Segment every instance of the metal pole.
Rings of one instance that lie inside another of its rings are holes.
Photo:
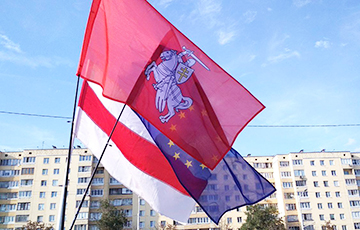
[[[125,103],[114,125],[106,143],[102,152],[99,159],[98,160],[97,164],[92,173],[90,180],[84,193],[81,201],[79,205],[76,213],[70,228],[69,229],[69,230],[73,230],[72,229],[74,225],[81,208],[82,205],[90,188],[92,182],[96,172],[100,164],[102,158],[108,146],[115,129],[125,108]]]
[[[63,188],[63,194],[61,206],[59,210],[58,230],[64,230],[65,213],[66,207],[65,209],[67,196],[68,188],[68,177],[70,165],[70,160],[72,152],[73,146],[73,138],[74,122],[76,110],[78,93],[80,78],[78,74],[76,89],[74,104],[73,112],[71,129],[70,136],[69,146],[67,160],[67,164]]]

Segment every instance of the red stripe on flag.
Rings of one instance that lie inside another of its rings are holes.
[[[117,125],[112,137],[112,140],[130,163],[149,175],[173,187],[185,195],[189,195],[187,192],[179,182],[176,176],[167,160],[156,146],[138,135],[119,122]],[[108,135],[109,135],[116,121],[112,114],[105,108],[94,92],[89,86],[88,84],[84,83],[79,102],[79,106],[93,121],[101,129]]]

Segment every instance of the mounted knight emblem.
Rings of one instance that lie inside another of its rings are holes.
[[[145,74],[148,81],[150,78],[151,71],[152,72],[156,82],[153,86],[156,91],[155,104],[157,110],[162,113],[167,105],[168,110],[168,114],[159,116],[160,121],[163,123],[167,122],[175,115],[175,111],[188,109],[192,105],[193,101],[190,97],[183,96],[179,85],[185,83],[192,75],[194,71],[191,67],[197,62],[209,71],[209,68],[192,53],[194,52],[183,47],[184,51],[179,53],[175,50],[169,50],[163,51],[160,55],[162,62],[156,65],[155,60],[146,67]],[[182,57],[187,54],[189,58],[185,63]]]

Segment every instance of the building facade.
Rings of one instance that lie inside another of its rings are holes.
[[[360,153],[342,152],[301,152],[270,156],[248,156],[244,158],[276,187],[277,191],[272,195],[259,203],[264,206],[271,205],[276,207],[288,230],[303,230],[322,229],[328,220],[335,230],[347,230],[360,229],[360,198],[359,194],[360,178]],[[28,220],[52,224],[56,228],[62,196],[63,185],[67,159],[67,149],[50,149],[48,150],[26,150],[19,152],[12,152],[0,153],[0,230],[14,230],[24,226]],[[116,180],[100,165],[74,225],[76,230],[96,230],[95,221],[101,217],[99,210],[101,200],[109,199],[111,203],[124,211],[128,219],[126,229],[213,229],[239,229],[246,220],[246,207],[239,208],[225,214],[218,225],[214,224],[206,215],[199,206],[195,207],[189,219],[187,224],[181,224],[158,214],[143,200]],[[65,223],[65,228],[69,229],[91,176],[97,161],[87,149],[74,149],[71,159]]]

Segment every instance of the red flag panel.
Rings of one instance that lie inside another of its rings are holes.
[[[154,9],[147,1],[141,0],[124,1],[120,0],[94,0],[85,36],[78,72],[81,77],[99,84],[103,87],[104,96],[127,104],[140,114],[186,152],[210,168],[214,168],[217,164],[230,149],[237,136],[250,120],[265,107],[239,83],[228,74]]]

